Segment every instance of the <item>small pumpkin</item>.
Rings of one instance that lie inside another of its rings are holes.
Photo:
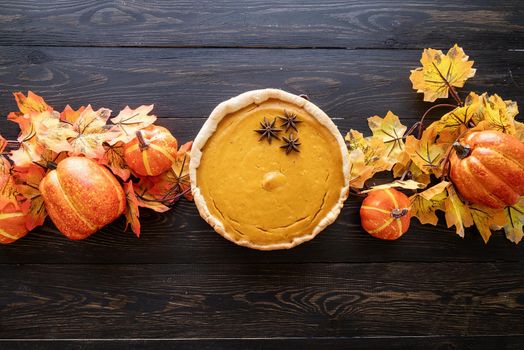
[[[124,213],[126,202],[125,195],[122,187],[112,173],[105,167],[88,158],[82,157],[70,157],[63,160],[58,164],[56,169],[51,171],[44,177],[39,186],[45,205],[50,217],[59,230],[67,237],[74,240],[84,239],[113,221]]]
[[[486,130],[471,133],[461,140],[453,145],[454,149],[450,157],[450,178],[460,194],[464,199],[472,203],[484,205],[493,208],[501,208],[517,203],[520,196],[524,194],[524,143],[512,136],[495,130]]]
[[[142,130],[137,131],[137,137],[126,144],[124,156],[127,165],[137,174],[141,176],[156,176],[166,171],[172,166],[175,161],[177,153],[177,140],[166,128],[155,125],[152,125]]]
[[[399,238],[409,229],[411,214],[409,198],[403,193],[391,188],[391,189],[372,190],[364,200],[360,209],[361,224],[365,231],[374,237],[386,240],[394,240]]]

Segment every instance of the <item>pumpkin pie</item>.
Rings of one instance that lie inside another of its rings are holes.
[[[348,195],[349,185],[349,156],[344,140],[331,119],[318,107],[304,98],[276,89],[252,90],[219,104],[210,115],[194,141],[191,153],[190,171],[191,185],[196,205],[202,217],[222,236],[239,245],[261,250],[288,249],[313,238],[336,219]]]

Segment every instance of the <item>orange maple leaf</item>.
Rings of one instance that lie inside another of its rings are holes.
[[[141,227],[139,219],[139,203],[135,193],[132,181],[128,181],[130,182],[125,183],[123,187],[126,195],[126,210],[125,214],[126,220],[126,224],[125,231],[130,224],[132,229],[132,230],[138,238],[140,235]]]

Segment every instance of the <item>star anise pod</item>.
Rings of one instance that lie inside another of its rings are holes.
[[[283,136],[284,145],[280,146],[286,150],[286,154],[288,154],[293,151],[297,152],[301,152],[300,151],[298,147],[302,144],[298,143],[299,139],[295,137],[293,133],[292,133],[287,137]]]
[[[278,133],[282,130],[275,126],[276,121],[276,117],[271,123],[266,117],[264,117],[264,121],[260,123],[261,127],[262,128],[254,130],[258,133],[261,134],[259,141],[264,140],[262,139],[267,138],[268,142],[271,143],[272,139],[272,138],[279,139]]]
[[[279,116],[278,118],[282,121],[282,125],[281,126],[286,129],[285,130],[286,132],[291,128],[295,130],[296,131],[298,131],[296,124],[303,122],[297,119],[297,115],[293,113],[289,113],[285,111],[283,116]]]

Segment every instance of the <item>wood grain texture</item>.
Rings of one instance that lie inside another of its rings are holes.
[[[412,89],[408,79],[409,69],[418,65],[419,51],[393,51],[285,50],[158,49],[42,48],[2,48],[0,54],[0,113],[5,115],[16,107],[11,91],[31,89],[41,94],[54,106],[61,109],[69,102],[74,106],[90,102],[96,107],[106,106],[116,111],[128,104],[133,105],[155,103],[160,124],[167,127],[183,142],[194,138],[209,113],[219,102],[246,90],[274,86],[296,93],[305,93],[331,116],[342,132],[355,128],[363,131],[367,129],[366,117],[392,109],[409,125],[429,106]],[[218,236],[199,216],[193,204],[183,202],[169,213],[159,214],[146,210],[142,210],[143,235],[138,240],[130,232],[124,233],[122,220],[113,224],[81,243],[68,241],[49,224],[14,244],[0,249],[0,263],[191,263],[196,255],[208,263],[229,262],[236,264],[281,262],[474,261],[523,261],[522,246],[514,246],[498,232],[486,247],[473,228],[464,241],[442,225],[435,227],[414,224],[409,234],[396,242],[384,242],[370,237],[360,229],[358,213],[360,201],[352,196],[336,223],[313,241],[289,251],[265,253],[238,247]],[[466,89],[495,92],[518,102],[523,101],[524,69],[524,52],[507,52],[502,56],[497,52],[477,51],[471,53],[479,70],[476,77],[467,82]],[[15,124],[1,119],[0,131],[3,135],[14,138],[17,132]]]
[[[493,1],[478,0],[472,1],[449,0],[434,2],[415,0],[396,2],[386,1],[330,0],[321,2],[308,0],[296,1],[287,0],[213,1],[108,1],[84,0],[43,2],[36,0],[24,1],[0,1],[0,44],[6,45],[109,46],[153,46],[180,47],[189,46],[268,47],[415,48],[431,47],[446,48],[456,42],[470,49],[523,48],[524,30],[523,9],[519,0]]]
[[[250,350],[254,349],[267,350],[289,349],[356,350],[370,349],[379,350],[408,350],[412,349],[439,350],[469,349],[482,350],[494,349],[501,350],[521,350],[524,340],[524,336],[483,336],[455,337],[445,336],[407,337],[358,337],[352,338],[344,337],[322,338],[291,338],[221,339],[154,339],[126,340],[46,340],[26,341],[18,340],[4,341],[0,340],[0,347],[5,350],[19,350],[23,349],[40,350],[53,350],[62,348],[70,350],[120,350],[124,349],[143,350],[173,349],[180,350]]]
[[[502,334],[524,336],[524,294],[522,264],[508,263],[451,263],[413,264],[400,263],[378,264],[254,264],[248,265],[195,263],[186,265],[155,264],[151,265],[80,265],[2,265],[3,284],[0,293],[0,338],[126,338],[221,338],[399,336],[475,336]]]
[[[390,109],[399,115],[403,120],[418,119],[431,104],[422,102],[422,95],[415,93],[409,80],[410,70],[420,65],[421,52],[417,50],[289,50],[267,49],[171,49],[0,47],[0,116],[16,108],[11,92],[30,89],[42,95],[56,108],[63,108],[68,102],[74,106],[90,103],[97,107],[103,106],[117,111],[126,105],[155,104],[155,111],[159,117],[194,118],[206,118],[217,104],[248,90],[271,87],[281,88],[293,93],[309,95],[312,101],[322,108],[344,128],[353,127],[362,129],[366,123],[365,118],[376,114],[383,115]],[[468,81],[461,94],[464,98],[469,91],[497,93],[506,99],[521,101],[524,95],[524,51],[467,51],[477,68],[477,75]],[[199,128],[191,129],[193,137]]]

